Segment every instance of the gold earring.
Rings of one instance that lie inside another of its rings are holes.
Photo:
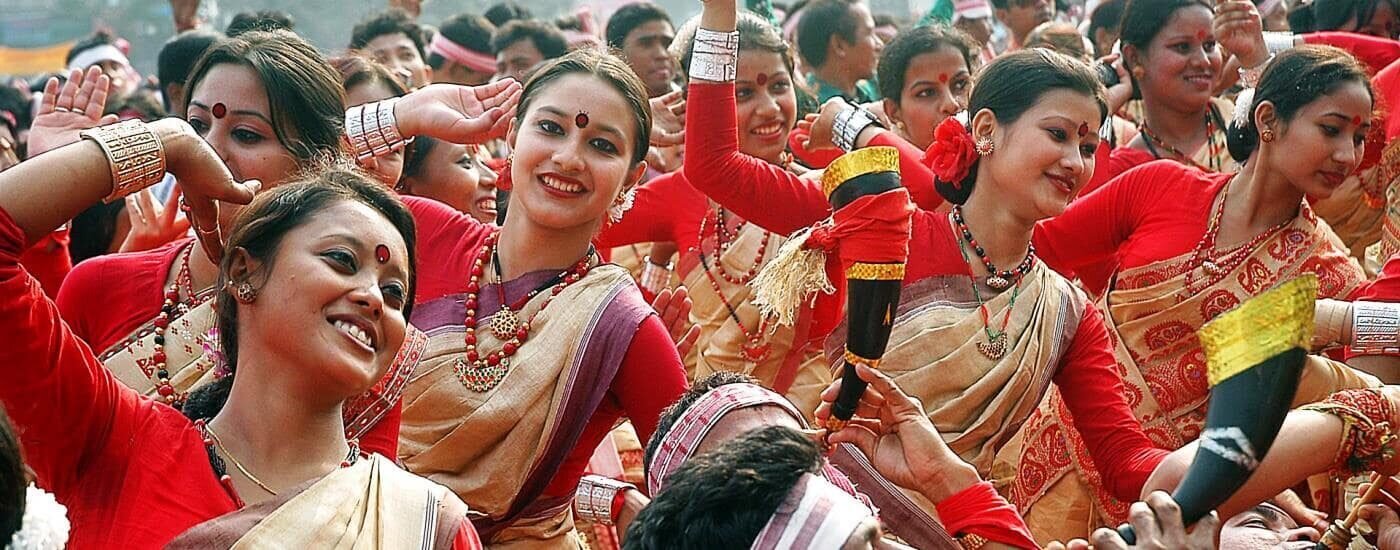
[[[251,284],[247,282],[243,282],[236,285],[233,291],[234,296],[237,301],[244,304],[249,304],[256,300],[257,296],[257,292]]]
[[[988,136],[981,136],[975,142],[975,149],[979,156],[983,156],[983,157],[991,155],[995,150],[994,142]]]
[[[1276,138],[1274,131],[1270,128],[1266,127],[1261,130],[1260,134],[1260,138],[1263,142],[1268,143],[1273,142]]]

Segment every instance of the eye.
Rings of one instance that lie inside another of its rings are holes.
[[[264,139],[263,136],[255,132],[245,129],[237,129],[232,132],[232,134],[236,140],[242,143],[251,145],[259,143]]]
[[[1060,128],[1048,128],[1047,130],[1055,141],[1060,142],[1065,142],[1068,138],[1068,133],[1064,130]]]
[[[1213,40],[1209,40],[1203,43],[1203,48],[1205,52],[1214,52],[1216,49],[1218,43]]]
[[[752,96],[754,92],[751,87],[745,86],[736,88],[735,95],[737,100],[743,100],[748,98]]]
[[[618,149],[612,142],[602,138],[593,138],[589,143],[599,150],[609,154],[618,154]]]
[[[1364,145],[1366,140],[1366,136],[1365,132],[1360,132],[1355,135],[1353,139],[1354,145],[1359,147]]]
[[[1080,149],[1081,155],[1087,158],[1092,158],[1094,157],[1098,147],[1098,143],[1086,143],[1081,145]]]
[[[554,121],[546,119],[543,119],[537,122],[538,128],[547,133],[557,135],[562,135],[564,132],[562,127]]]
[[[967,90],[970,85],[970,81],[967,79],[959,79],[953,83],[953,90],[957,93],[961,93]]]
[[[381,287],[381,292],[386,301],[386,304],[396,309],[401,309],[406,301],[406,291],[402,285],[397,282]]]
[[[1326,136],[1331,137],[1335,137],[1341,134],[1341,129],[1337,127],[1332,125],[1322,124],[1320,126]]]
[[[930,97],[933,95],[934,89],[930,87],[931,88],[925,88],[920,90],[916,93],[915,97],[922,98]]]
[[[327,258],[333,263],[340,267],[341,271],[352,274],[358,270],[356,259],[353,253],[347,250],[341,249],[332,249],[323,253],[323,257]]]
[[[472,170],[476,168],[475,164],[475,159],[469,156],[465,156],[460,159],[456,161],[456,164],[463,168],[468,170]]]
[[[197,118],[192,118],[187,121],[191,127],[198,135],[203,136],[208,132],[209,127],[208,123],[201,119]]]
[[[1169,46],[1169,49],[1178,53],[1184,54],[1189,53],[1191,48],[1190,44],[1182,43]]]
[[[788,91],[791,87],[791,83],[786,80],[779,80],[772,84],[769,88],[775,93],[784,93]]]

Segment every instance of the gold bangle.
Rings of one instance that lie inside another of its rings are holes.
[[[855,262],[846,270],[846,278],[852,280],[870,280],[903,281],[905,274],[905,263],[871,263]]]
[[[113,183],[111,193],[103,199],[105,203],[113,202],[161,181],[166,171],[165,153],[161,141],[143,122],[131,120],[111,125],[93,128],[79,132],[82,138],[93,140],[101,147],[109,162]]]
[[[871,359],[860,356],[847,349],[844,353],[844,359],[848,364],[857,365],[864,365],[872,369],[878,369],[881,361],[880,359]]]

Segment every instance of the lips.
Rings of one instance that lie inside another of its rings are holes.
[[[352,316],[334,316],[327,321],[352,342],[373,354],[377,349],[377,336],[374,326],[362,317]]]
[[[474,204],[475,208],[480,211],[491,214],[495,214],[497,210],[497,201],[493,198],[489,197],[477,200]]]
[[[1346,178],[1346,174],[1338,172],[1323,171],[1325,172],[1320,172],[1321,177],[1326,181],[1328,186],[1334,188],[1340,187]]]
[[[781,120],[775,120],[752,128],[749,133],[753,135],[765,138],[779,138],[783,132],[784,126]]]
[[[586,187],[582,183],[575,179],[552,173],[547,173],[539,176],[538,178],[545,190],[559,196],[573,197],[581,195],[586,192]]]
[[[1189,75],[1183,76],[1183,80],[1199,90],[1210,90],[1214,85],[1214,76],[1207,74],[1198,74],[1196,75]]]
[[[1073,193],[1076,182],[1072,177],[1051,174],[1047,174],[1047,177],[1054,186],[1063,193],[1068,195]]]

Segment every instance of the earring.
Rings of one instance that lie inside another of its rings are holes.
[[[983,136],[976,139],[975,144],[975,149],[979,156],[983,156],[983,157],[991,155],[995,150],[994,142],[988,136]]]
[[[1131,72],[1133,77],[1137,80],[1142,80],[1145,76],[1145,68],[1141,66],[1135,66]]]
[[[239,302],[245,304],[251,304],[257,297],[257,292],[251,284],[247,282],[243,282],[236,285],[233,290],[234,297]]]
[[[1276,137],[1275,132],[1270,128],[1266,127],[1261,129],[1260,136],[1261,141],[1266,143],[1270,143],[1274,141]]]
[[[621,193],[610,206],[607,213],[609,219],[611,223],[618,223],[622,218],[626,211],[630,209],[633,205],[635,193],[635,185],[633,188]]]

